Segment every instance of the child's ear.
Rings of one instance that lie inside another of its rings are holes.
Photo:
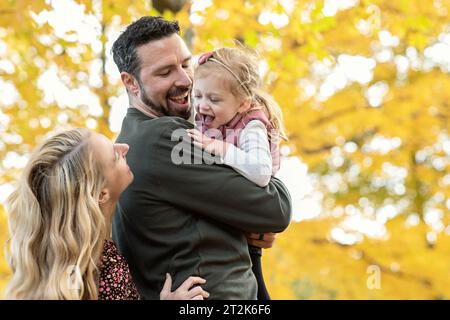
[[[240,113],[244,113],[250,109],[252,104],[252,98],[248,97],[242,101],[242,102],[239,108],[238,107],[238,112]]]
[[[138,95],[140,90],[139,84],[138,83],[134,76],[126,72],[121,72],[121,79],[123,83],[127,90],[135,95]]]
[[[99,200],[99,204],[100,206],[106,204],[110,199],[110,193],[108,189],[107,188],[103,188],[100,194]]]

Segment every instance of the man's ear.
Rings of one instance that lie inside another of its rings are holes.
[[[140,88],[138,82],[133,75],[130,74],[126,72],[121,72],[121,79],[128,92],[131,92],[132,94],[137,95],[139,94]]]
[[[110,193],[108,189],[107,188],[103,188],[100,194],[99,203],[100,206],[106,204],[110,199]]]
[[[239,105],[238,112],[240,113],[244,113],[250,109],[252,104],[252,98],[248,97],[242,101],[240,107]]]

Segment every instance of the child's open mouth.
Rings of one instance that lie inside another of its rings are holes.
[[[202,120],[203,123],[207,126],[212,125],[210,124],[214,121],[215,117],[209,115],[201,114]]]

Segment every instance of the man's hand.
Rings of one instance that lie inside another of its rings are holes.
[[[203,300],[209,297],[209,293],[201,288],[200,286],[197,286],[191,289],[190,289],[193,285],[206,283],[205,279],[198,277],[194,277],[192,276],[185,280],[180,286],[180,287],[173,292],[171,292],[172,280],[171,276],[167,272],[165,282],[162,290],[160,293],[160,300]]]
[[[275,238],[277,234],[275,233],[247,233],[246,235],[248,244],[253,245],[253,246],[265,249],[270,248],[271,248],[275,240]]]

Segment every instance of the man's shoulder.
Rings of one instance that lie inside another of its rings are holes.
[[[165,116],[155,119],[150,120],[152,121],[145,121],[142,125],[143,128],[148,130],[166,132],[171,132],[178,129],[185,129],[192,128],[193,124],[183,118],[170,116]]]
[[[165,116],[157,118],[139,117],[131,116],[131,117],[127,115],[123,121],[121,130],[119,136],[128,138],[133,137],[152,136],[171,135],[176,129],[183,130],[195,127],[191,122],[182,118],[173,116]]]
[[[184,138],[187,134],[186,129],[193,128],[194,125],[190,122],[180,117],[164,116],[164,117],[149,119],[142,121],[123,123],[121,131],[116,141],[120,143],[126,143],[133,147],[141,147],[152,146],[153,149],[156,145],[164,148],[164,146],[170,146],[184,140]]]
[[[179,117],[166,116],[158,118],[143,118],[129,117],[127,116],[122,123],[122,127],[116,142],[132,144],[132,142],[140,144],[154,141],[159,139],[170,138],[176,130],[184,131],[189,128],[193,128],[193,124],[186,120]]]

